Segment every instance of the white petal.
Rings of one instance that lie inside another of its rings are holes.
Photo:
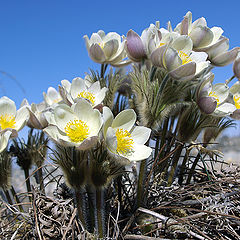
[[[145,144],[148,140],[150,136],[151,132],[151,129],[143,126],[138,126],[136,127],[135,127],[131,133],[131,138],[132,138],[134,143],[141,144]]]
[[[110,109],[111,108],[105,107],[103,107],[103,119],[104,123],[103,128],[103,132],[104,138],[106,138],[106,134],[107,130],[112,124],[114,118],[112,113]]]
[[[27,108],[28,107],[23,107],[19,109],[18,108],[16,115],[15,122],[16,120],[15,128],[18,132],[19,131],[25,126],[27,121],[28,121],[29,117],[29,112]]]
[[[98,43],[96,44],[102,43],[102,39],[97,33],[93,33],[91,36],[90,41],[89,39],[90,46],[93,44]]]
[[[88,90],[90,92],[93,94],[97,94],[100,90],[101,89],[100,84],[100,83],[101,82],[97,81],[91,85]]]
[[[216,108],[216,110],[215,110],[213,115],[215,115],[219,117],[222,117],[232,114],[236,109],[235,105],[234,105],[230,103],[223,103],[223,104]]]
[[[141,144],[134,144],[133,147],[133,151],[135,151],[126,157],[131,161],[138,161],[146,159],[151,155],[152,151],[152,149],[151,148]]]
[[[174,40],[171,46],[178,51],[182,51],[186,54],[188,55],[192,50],[193,46],[193,44],[190,38],[190,37],[183,35],[180,36]]]
[[[128,110],[123,110],[123,111],[119,113],[113,121],[112,124],[112,128],[118,129],[116,128],[122,128],[124,130],[130,131],[135,123],[136,121],[136,113],[131,109],[126,109]]]
[[[71,95],[74,98],[72,99],[76,99],[79,93],[83,91],[86,91],[87,89],[85,84],[85,80],[81,78],[74,78],[72,82],[70,91]]]
[[[224,32],[222,28],[218,27],[212,27],[211,30],[213,33],[213,39],[211,44],[213,44],[218,41],[218,40],[221,36],[223,32]]]
[[[54,117],[56,124],[61,131],[65,132],[65,128],[67,123],[71,120],[77,119],[77,117],[74,113],[70,107],[65,104],[61,104],[56,107],[55,106],[54,113]]]
[[[2,115],[6,114],[13,115],[15,118],[16,112],[16,107],[15,102],[8,98],[8,97],[5,96],[0,98],[0,115]]]
[[[87,101],[83,99],[79,99],[76,104],[73,105],[72,108],[78,118],[86,123],[89,127],[89,136],[94,136],[98,135],[100,129],[102,125],[102,121],[100,112],[96,109],[92,109],[92,108],[91,104]]]
[[[190,55],[190,57],[194,62],[198,63],[203,61],[207,61],[206,60],[208,56],[208,54],[204,52],[196,52],[192,51]]]
[[[101,89],[98,93],[98,94],[95,95],[95,99],[94,106],[98,105],[98,104],[102,103],[106,95],[106,93],[108,90],[109,89],[105,87]]]
[[[209,61],[202,61],[204,62],[200,62],[196,64],[196,71],[195,75],[199,74],[199,73],[208,67],[210,63]]]
[[[79,150],[87,150],[94,147],[97,143],[98,141],[98,137],[96,136],[91,136],[93,137],[89,137],[82,142],[77,146],[75,147]]]
[[[0,134],[0,153],[7,147],[9,139],[12,133],[11,131],[7,131],[5,132]]]
[[[110,126],[107,130],[106,137],[106,143],[107,147],[111,152],[116,153],[117,147],[117,139],[115,134],[115,130],[111,127]]]
[[[61,81],[61,83],[64,89],[68,92],[70,92],[71,84],[69,81],[64,79],[64,80]]]
[[[229,88],[226,84],[222,83],[218,83],[218,84],[213,85],[212,90],[212,92],[216,92],[215,93],[219,99],[219,103],[221,103],[226,100],[229,94]]]

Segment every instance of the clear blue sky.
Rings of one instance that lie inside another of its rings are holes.
[[[203,16],[207,19],[208,27],[218,26],[222,27],[224,31],[224,35],[230,38],[230,48],[240,45],[239,17],[240,1],[228,1],[226,2],[205,0],[197,1],[129,1],[106,1],[54,0],[13,0],[5,1],[1,0],[0,3],[0,70],[8,73],[15,77],[19,83],[20,82],[26,92],[24,94],[14,81],[2,74],[0,76],[0,95],[6,95],[15,101],[18,107],[22,99],[26,97],[30,103],[33,102],[37,103],[43,101],[42,92],[47,90],[49,86],[57,87],[62,79],[67,79],[71,81],[76,76],[84,77],[84,73],[90,68],[99,69],[99,65],[95,64],[89,59],[87,51],[84,44],[83,35],[87,34],[88,36],[100,29],[104,30],[105,32],[114,31],[125,35],[129,29],[133,29],[140,34],[149,24],[159,20],[162,27],[166,27],[167,21],[171,20],[173,27],[181,20],[189,9],[193,14],[193,20]],[[231,75],[232,65],[228,67],[216,69],[216,81],[222,82]]]

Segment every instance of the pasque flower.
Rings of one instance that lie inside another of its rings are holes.
[[[126,53],[124,48],[125,42],[125,40],[122,41],[121,36],[115,32],[110,32],[106,35],[104,31],[100,30],[96,33],[93,33],[89,39],[87,35],[84,36],[85,41],[88,52],[91,59],[96,62],[101,64],[105,63],[110,64],[114,66],[121,66],[125,65],[129,63],[129,61],[123,59],[126,57]]]
[[[121,112],[114,118],[112,112],[108,107],[103,107],[103,116],[104,120],[103,133],[106,143],[107,147],[109,151],[115,158],[119,159],[131,161],[136,161],[143,160],[147,158],[151,155],[152,149],[144,145],[149,139],[151,133],[151,129],[141,126],[134,126],[136,119],[136,113],[131,109],[124,110]]]
[[[47,106],[51,106],[56,104],[63,100],[60,94],[55,88],[51,87],[49,87],[46,94],[44,91],[43,94],[44,100]]]
[[[62,145],[67,146],[74,146],[78,149],[83,150],[89,149],[95,145],[98,139],[98,135],[102,125],[102,120],[100,112],[97,110],[92,108],[92,106],[86,99],[80,99],[75,103],[71,107],[65,104],[59,104],[53,109],[52,116],[46,119],[53,119],[50,125],[44,129],[44,132],[48,134],[54,141]]]
[[[108,89],[106,87],[102,88],[100,87],[100,83],[101,82],[97,81],[93,83],[90,83],[84,79],[83,79],[79,77],[78,78],[74,78],[71,83],[67,80],[61,80],[62,86],[59,87],[59,91],[62,97],[67,104],[71,105],[78,100],[78,99],[83,98],[89,101],[89,102],[92,106],[93,107],[98,106],[96,105],[101,104],[105,97],[106,93]]]
[[[220,117],[226,116],[232,114],[236,109],[236,107],[232,103],[227,101],[230,92],[229,91],[229,87],[224,83],[218,83],[212,86],[212,82],[214,77],[213,75],[203,81],[198,90],[197,97],[197,103],[201,111],[205,113],[206,114],[211,114]]]
[[[4,150],[7,146],[8,141],[10,137],[17,137],[19,131],[25,126],[27,121],[29,117],[29,114],[27,109],[26,106],[23,106],[17,110],[14,101],[5,96],[0,98],[0,152]]]
[[[230,116],[235,119],[240,120],[240,83],[238,80],[230,89],[230,93],[232,94],[233,102],[236,108],[236,109]]]
[[[198,19],[192,23],[192,13],[188,12],[185,16],[182,22],[178,24],[174,31],[181,33],[183,35],[188,35],[192,39],[193,43],[193,50],[196,51],[206,52],[208,54],[208,58],[213,65],[220,66],[224,66],[230,64],[236,57],[239,51],[239,47],[234,48],[228,51],[229,47],[229,39],[223,36],[222,37],[223,30],[219,27],[215,27],[209,28],[206,21],[203,17]]]
[[[209,64],[207,60],[207,54],[203,52],[195,52],[191,50],[193,45],[191,39],[187,36],[183,36],[177,33],[171,33],[166,30],[161,30],[164,34],[162,40],[157,48],[152,52],[151,57],[152,65],[166,69],[169,72],[170,76],[176,79],[181,79],[185,80],[193,78],[194,76],[198,74],[206,68]]]
[[[45,102],[42,102],[38,104],[32,103],[31,106],[25,98],[24,101],[22,103],[23,106],[27,106],[27,108],[29,112],[29,118],[27,122],[27,126],[28,126],[31,128],[41,129],[45,128],[48,124],[48,123],[44,114],[45,113],[48,111],[48,108]]]
[[[159,29],[158,22],[156,25],[152,24],[142,32],[141,36],[138,35],[135,31],[131,30],[128,31],[126,39],[126,49],[128,57],[135,62],[139,62],[145,59],[149,58],[151,51],[154,46],[151,46],[159,43],[162,37]]]

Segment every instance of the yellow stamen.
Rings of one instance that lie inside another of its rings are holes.
[[[81,97],[87,99],[93,104],[95,103],[95,98],[93,94],[87,91],[84,91],[80,92],[77,96],[79,99]]]
[[[15,128],[16,120],[15,122],[15,117],[13,115],[9,114],[3,114],[5,115],[1,115],[0,118],[0,122],[1,130],[8,128]]]
[[[53,103],[57,103],[61,101],[63,99],[61,98],[57,98],[53,100]]]
[[[117,129],[116,133],[117,141],[117,152],[121,154],[125,154],[129,153],[132,149],[133,147],[133,143],[134,143],[131,137],[131,134],[126,130],[121,129]]]
[[[239,109],[240,109],[240,96],[236,95],[233,97],[235,104],[236,108]]]
[[[65,128],[65,132],[68,137],[69,137],[72,142],[81,142],[87,138],[89,134],[89,128],[86,123],[80,120],[76,120],[76,118],[74,121],[70,120],[67,124]]]
[[[209,96],[215,98],[216,102],[217,100],[217,104],[218,106],[220,101],[218,95],[217,97],[215,90],[213,93],[212,90],[209,94]]]
[[[105,44],[103,43],[105,42],[101,42],[97,44],[103,49]]]
[[[158,47],[160,47],[166,44],[164,43],[160,43]]]
[[[190,62],[192,62],[192,60],[189,55],[188,55],[182,51],[178,51],[179,57],[180,57],[182,61],[182,65],[186,64]]]

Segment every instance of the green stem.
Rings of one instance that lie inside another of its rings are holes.
[[[171,186],[172,182],[173,184],[174,176],[178,162],[182,151],[184,145],[180,143],[178,143],[177,148],[178,148],[174,155],[172,162],[172,166],[168,177],[168,181],[167,185],[170,186]]]
[[[22,170],[24,170],[25,179],[26,183],[27,191],[29,195],[29,200],[31,203],[32,199],[31,194],[32,190],[31,192],[31,186],[29,174],[29,170],[30,169],[26,168]]]
[[[98,188],[96,190],[96,202],[97,218],[97,222],[98,236],[99,238],[103,238],[104,237],[105,229],[104,224],[104,220],[103,207],[104,209],[103,202],[104,204],[103,197],[103,190],[102,190]]]
[[[83,212],[83,204],[82,193],[81,189],[75,189],[75,197],[77,208],[79,220],[80,220],[84,228],[86,228],[86,224]]]

